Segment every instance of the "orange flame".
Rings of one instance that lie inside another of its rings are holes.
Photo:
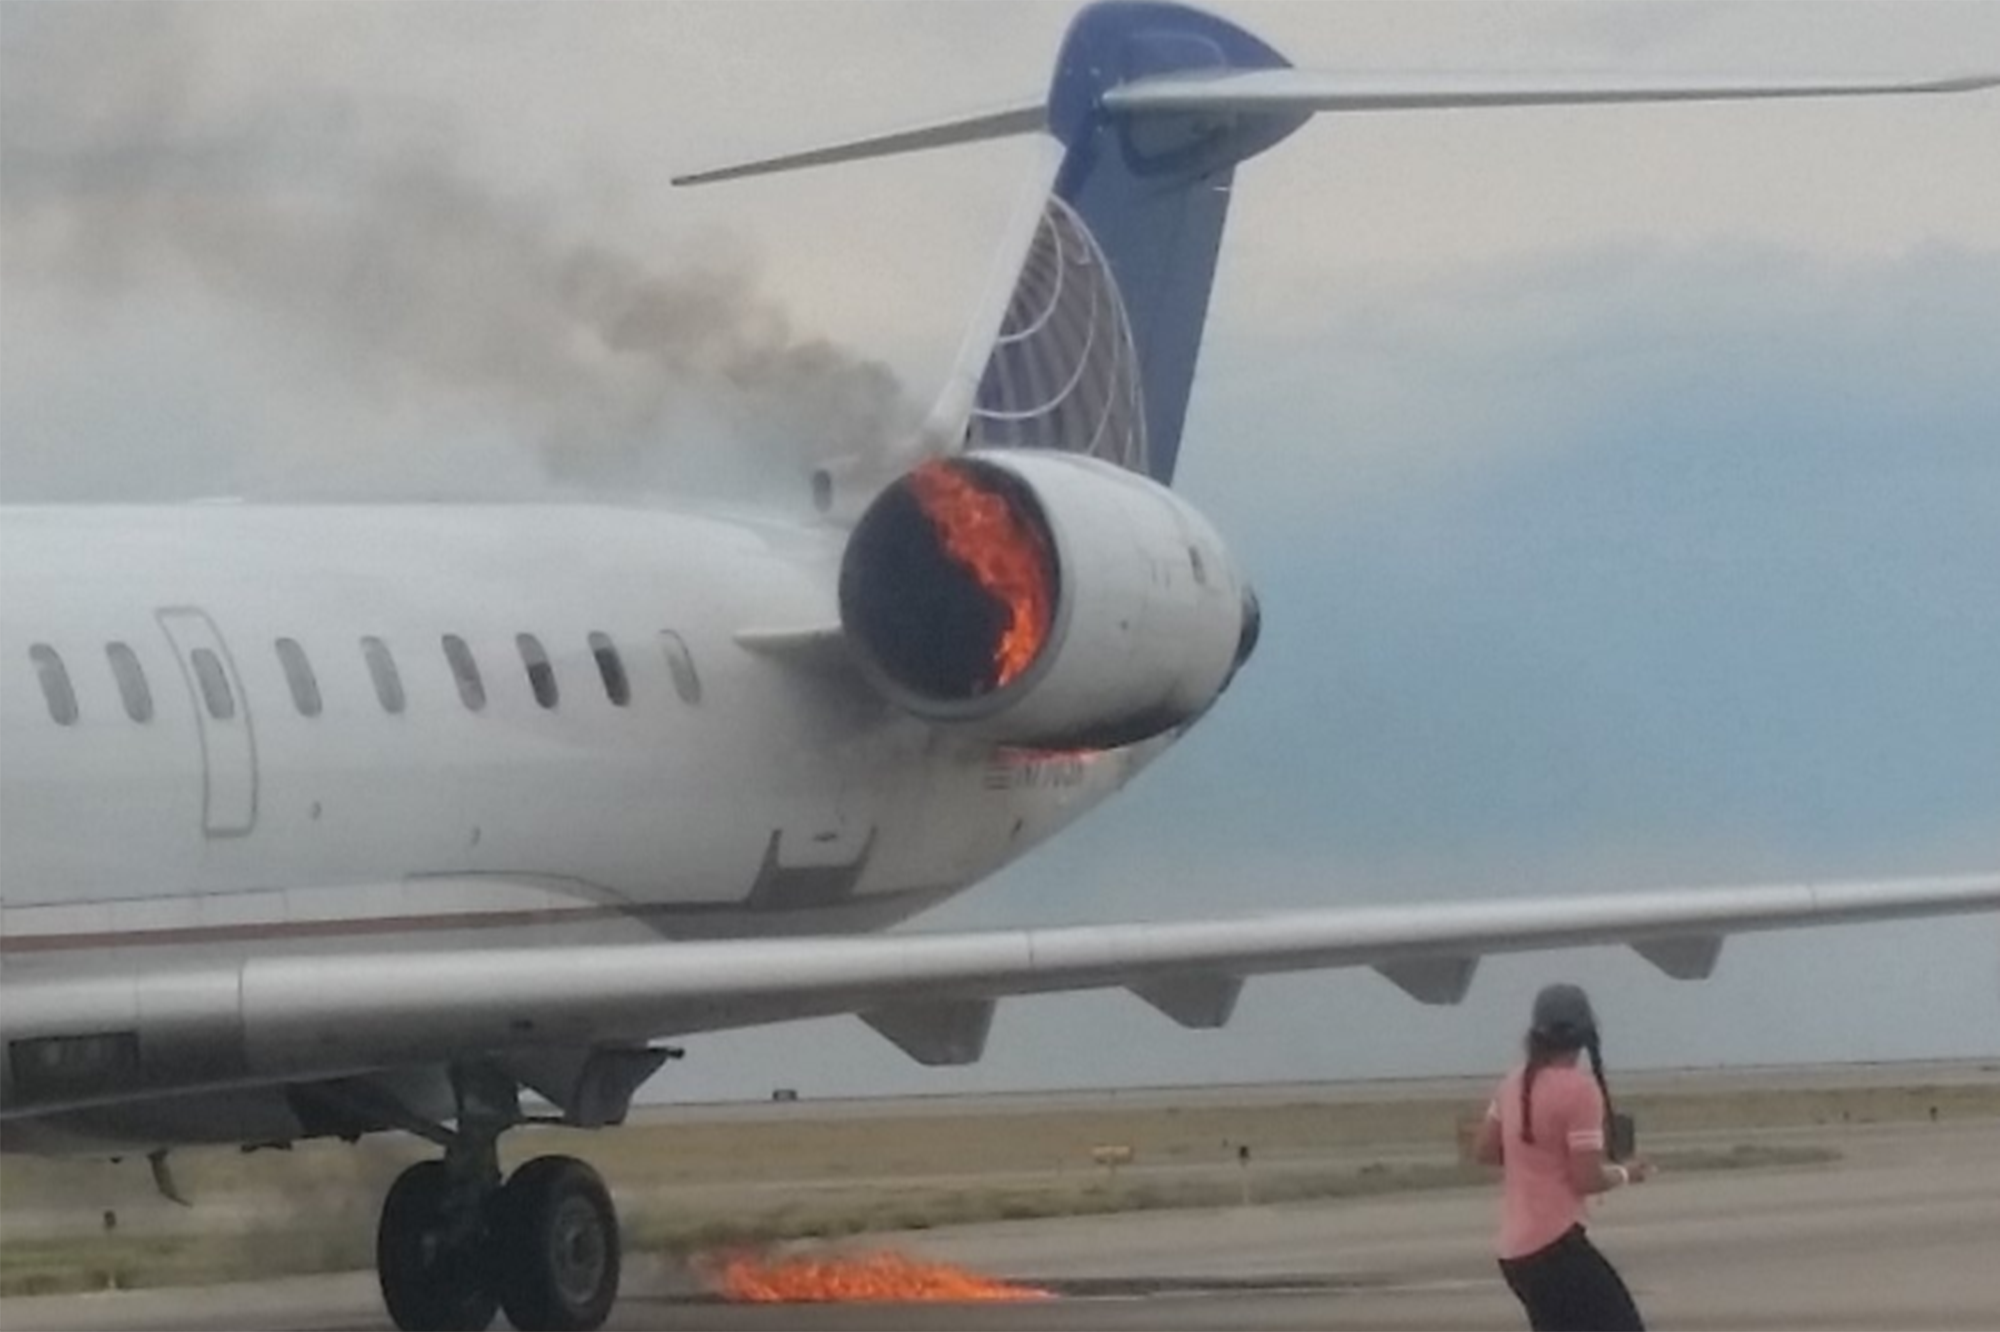
[[[768,1262],[747,1254],[724,1257],[710,1279],[719,1293],[731,1301],[751,1303],[862,1302],[988,1302],[1050,1299],[1048,1291],[1009,1283],[944,1264],[926,1262],[895,1253],[879,1252],[815,1258],[805,1256]]]
[[[913,470],[908,479],[916,503],[930,521],[948,555],[972,574],[983,590],[1007,607],[1011,618],[994,652],[995,688],[1003,687],[1028,668],[1047,639],[1051,617],[1049,556],[1042,538],[1003,496],[981,488],[963,470],[934,459]]]

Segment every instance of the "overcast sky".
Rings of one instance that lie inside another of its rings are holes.
[[[1177,915],[1351,902],[1983,869],[2000,863],[2000,97],[1324,118],[1240,172],[1177,484],[1229,536],[1263,593],[1268,631],[1256,661],[1194,738],[1094,820],[922,923],[942,928]],[[0,15],[0,490],[14,501],[268,496],[640,497],[663,487],[737,487],[891,427],[937,391],[1027,166],[1024,144],[1000,143],[688,192],[667,186],[670,172],[1013,101],[1043,90],[1070,4],[7,6]],[[1642,1065],[2000,1053],[2000,926],[1989,919],[1737,940],[1708,985],[1680,985],[1614,950],[1489,962],[1460,1010],[1424,1010],[1368,972],[1253,983],[1229,1032],[1189,1035],[1123,994],[1004,1005],[983,1066],[923,1072],[854,1022],[702,1040],[671,1075],[682,1094],[904,1090],[1471,1071],[1505,1062],[1539,983],[1575,976],[1598,994],[1613,1062]],[[1305,67],[1728,73],[2000,70],[2000,5],[1544,5],[1218,4]]]

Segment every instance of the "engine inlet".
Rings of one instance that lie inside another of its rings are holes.
[[[841,574],[843,620],[885,672],[900,684],[935,700],[967,700],[1003,688],[1028,671],[1050,639],[1057,593],[1056,556],[1046,523],[1024,486],[1000,470],[963,460],[924,462],[878,498],[857,529]]]

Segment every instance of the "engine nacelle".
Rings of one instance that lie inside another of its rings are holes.
[[[1049,747],[1113,747],[1151,738],[1194,718],[1213,703],[1255,644],[1257,604],[1210,524],[1169,490],[1144,477],[1091,458],[1043,451],[988,450],[925,463],[889,486],[864,512],[843,558],[839,591],[843,628],[870,678],[897,704],[917,716],[1003,743]]]

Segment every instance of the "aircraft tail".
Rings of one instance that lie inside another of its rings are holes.
[[[1079,11],[1064,39],[1046,100],[676,178],[689,185],[1043,131],[1055,147],[1003,255],[1003,280],[974,323],[964,351],[929,421],[929,432],[967,447],[1044,448],[1099,456],[1167,484],[1173,477],[1236,165],[1282,140],[1317,113],[1971,91],[2000,85],[2000,76],[1978,75],[1926,80],[1848,78],[1786,79],[1416,75],[1366,76],[1300,71],[1264,42],[1223,19],[1165,0],[1102,0]]]
[[[1218,117],[1196,111],[1110,115],[1106,96],[1137,81],[1288,68],[1283,56],[1238,27],[1199,11],[1163,3],[1111,3],[1086,8],[1074,20],[1061,50],[1046,106],[1047,129],[1062,146],[1060,163],[972,404],[970,443],[1070,451],[1098,456],[1168,484],[1173,478],[1237,163],[1279,142],[1311,116],[1283,106]]]

